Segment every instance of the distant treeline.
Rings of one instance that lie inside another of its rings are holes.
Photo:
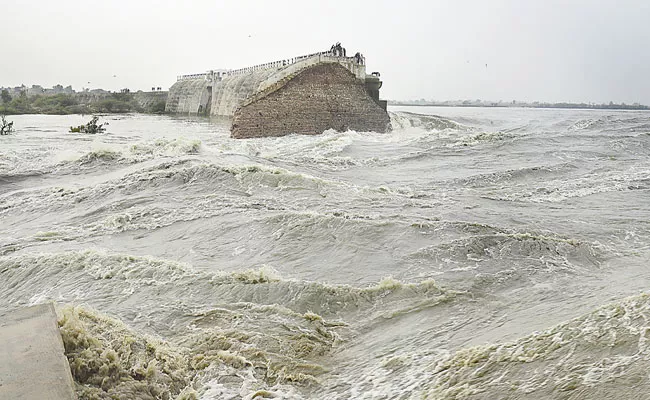
[[[647,106],[639,104],[635,104],[631,105],[623,103],[619,104],[612,103],[608,104],[597,104],[575,103],[538,103],[540,104],[525,105],[521,105],[522,107],[545,108],[559,108],[582,109],[603,109],[626,110],[649,110],[650,108]]]
[[[70,114],[122,113],[136,112],[141,113],[163,113],[165,109],[165,102],[162,98],[144,105],[136,98],[137,94],[129,92],[123,93],[111,93],[99,96],[86,93],[60,94],[40,94],[28,96],[24,91],[17,95],[11,96],[7,90],[3,90],[0,94],[0,113],[5,115],[26,114],[55,114],[59,115]]]
[[[557,103],[547,103],[535,102],[531,103],[525,102],[499,102],[473,101],[447,101],[441,102],[417,100],[418,101],[389,101],[388,104],[398,106],[428,106],[451,107],[513,107],[536,108],[554,108],[577,109],[600,109],[623,110],[650,110],[650,107],[636,103],[632,104],[621,103],[619,104],[611,102],[606,104],[570,103],[565,102]]]

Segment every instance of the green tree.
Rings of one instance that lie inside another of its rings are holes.
[[[68,114],[70,109],[79,104],[77,101],[72,95],[64,94],[57,94],[55,95],[37,95],[32,98],[32,105],[35,111],[46,114]]]
[[[0,97],[3,103],[5,103],[5,104],[10,102],[12,98],[7,89],[3,89],[0,95]]]

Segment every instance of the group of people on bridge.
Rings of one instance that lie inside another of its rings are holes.
[[[340,42],[337,42],[330,47],[329,53],[336,57],[346,57],[346,48],[342,47]],[[365,64],[365,57],[359,52],[357,52],[353,57],[356,63],[363,65]]]
[[[357,52],[354,56],[355,62],[361,65],[365,65],[365,57],[359,52]]]
[[[334,56],[345,57],[346,57],[346,49],[342,47],[340,42],[336,42],[338,43],[332,45],[330,49],[330,54],[331,52]]]

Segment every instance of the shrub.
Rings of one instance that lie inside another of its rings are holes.
[[[97,124],[99,117],[94,116],[86,125],[81,125],[77,127],[70,127],[70,133],[83,133],[94,134],[103,132],[107,129],[103,127],[109,123]]]
[[[3,89],[0,95],[0,97],[3,103],[7,104],[8,103],[12,100],[12,98],[7,89]]]
[[[0,125],[0,135],[9,135],[13,130],[13,120],[12,122],[8,122],[7,123],[6,118],[3,114],[0,118],[1,118]]]

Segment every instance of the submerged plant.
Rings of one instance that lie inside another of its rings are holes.
[[[109,124],[108,123],[98,124],[97,123],[100,117],[94,116],[86,125],[82,125],[75,127],[70,126],[70,133],[85,133],[94,134],[103,132],[107,129],[103,127]]]
[[[5,114],[0,117],[1,118],[0,125],[0,135],[9,135],[13,130],[13,121],[11,122],[7,122],[6,119]]]

